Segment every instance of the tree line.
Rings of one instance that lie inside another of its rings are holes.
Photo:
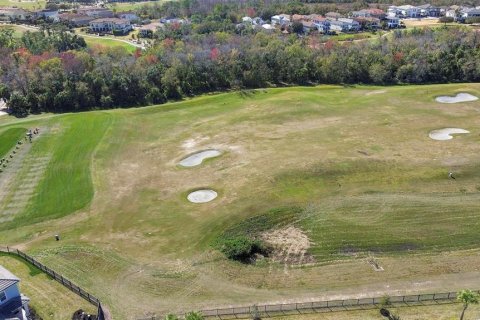
[[[107,108],[128,107],[162,103],[209,92],[291,85],[334,84],[393,84],[467,82],[480,80],[480,38],[477,32],[462,27],[456,28],[416,29],[394,32],[392,36],[353,43],[341,43],[332,41],[322,44],[311,38],[260,33],[242,36],[218,32],[175,40],[170,38],[158,40],[156,44],[145,52],[137,51],[133,56],[121,48],[72,48],[72,44],[46,46],[47,50],[41,52],[40,47],[36,42],[53,35],[27,35],[18,41],[12,38],[5,41],[0,33],[0,97],[5,99],[11,112],[19,117],[42,112],[67,112]],[[72,43],[76,43],[80,37],[71,38]]]

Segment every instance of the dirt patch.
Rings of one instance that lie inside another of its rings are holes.
[[[311,247],[311,243],[307,235],[299,228],[292,226],[287,226],[289,227],[274,230],[264,233],[260,236],[266,243],[272,247],[273,251],[270,258],[274,261],[292,265],[298,265],[316,262],[313,256],[307,253],[307,250]]]

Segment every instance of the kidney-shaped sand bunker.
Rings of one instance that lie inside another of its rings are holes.
[[[185,158],[180,161],[179,164],[184,167],[191,167],[199,165],[206,159],[216,157],[221,155],[221,151],[214,149],[210,149],[208,150],[200,151]]]
[[[453,103],[466,102],[475,101],[479,98],[468,93],[459,93],[455,96],[440,96],[436,98],[436,101],[442,103]]]

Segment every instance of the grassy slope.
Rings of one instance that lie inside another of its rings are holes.
[[[479,205],[476,135],[478,102],[454,105],[440,105],[433,100],[439,94],[467,91],[479,95],[479,85],[460,85],[350,88],[333,87],[270,89],[253,93],[236,93],[202,97],[183,102],[148,108],[87,113],[49,118],[33,118],[37,123],[66,129],[33,146],[40,152],[51,149],[63,154],[73,152],[80,136],[89,141],[87,149],[97,144],[107,122],[109,127],[96,150],[93,163],[93,181],[96,187],[95,201],[78,215],[1,232],[0,241],[10,243],[23,243],[31,252],[102,297],[115,314],[124,316],[143,311],[156,311],[279,299],[316,295],[320,292],[379,291],[387,281],[391,289],[412,290],[411,279],[422,279],[430,284],[413,289],[427,291],[466,285],[455,276],[476,272],[466,264],[458,265],[456,256],[414,256],[400,265],[394,254],[410,251],[431,253],[451,248],[476,247]],[[213,240],[226,229],[236,226],[248,217],[286,206],[304,208],[291,219],[306,231],[314,243],[311,251],[321,261],[346,260],[339,265],[330,261],[324,266],[289,271],[286,275],[282,265],[247,267],[225,261],[208,251]],[[75,204],[75,197],[56,195],[66,185],[55,178],[58,167],[69,182],[71,176],[64,171],[64,157],[58,157],[47,174],[52,185],[43,182],[30,208],[44,208],[52,215],[57,202],[63,215],[80,207],[60,204],[64,198]],[[212,147],[221,148],[226,154],[197,168],[179,169],[175,163],[188,153]],[[195,205],[185,201],[186,190],[208,185],[219,191],[220,197],[209,204]],[[434,141],[428,138],[428,131],[444,127],[461,127],[473,132],[448,141]],[[384,258],[382,264],[389,272],[372,274],[362,258],[370,251]],[[145,302],[128,311],[123,308],[130,294]],[[91,163],[84,158],[68,157],[69,163],[84,168]],[[62,243],[52,242],[50,234],[62,230]],[[448,171],[455,171],[459,177],[455,182],[447,179]],[[478,261],[475,251],[467,259]],[[85,129],[82,124],[94,123]]]
[[[16,143],[24,137],[26,130],[27,129],[21,128],[10,128],[0,133],[0,158],[4,158],[10,150],[14,147],[15,147]]]

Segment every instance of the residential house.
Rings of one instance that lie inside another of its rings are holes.
[[[9,271],[2,266],[0,266],[0,319],[14,319],[27,320],[30,315],[28,305],[29,299],[21,294],[18,286],[20,279],[18,278]]]
[[[348,31],[358,31],[360,30],[360,26],[359,22],[356,21],[352,19],[348,18],[340,18],[336,20],[344,23],[347,25]]]
[[[0,21],[23,21],[29,19],[32,15],[32,13],[23,9],[15,8],[11,8],[3,7],[5,8],[0,8]]]
[[[373,17],[356,17],[352,19],[356,21],[360,24],[360,28],[364,30],[375,30],[381,28],[380,19]]]
[[[312,21],[303,20],[301,22],[303,26],[303,33],[308,34],[314,31],[318,31],[318,28],[316,24]]]
[[[417,7],[420,9],[420,16],[425,17],[439,17],[441,14],[441,8],[439,7],[433,6],[429,4],[424,4],[426,5],[421,5]]]
[[[70,13],[61,13],[63,14],[59,14],[59,20],[73,26],[77,27],[88,26],[91,21],[95,19],[95,18],[85,15]]]
[[[261,25],[262,30],[269,32],[273,32],[275,29],[275,27],[271,24],[265,24]]]
[[[396,6],[389,6],[387,12],[387,17],[401,17],[402,15],[402,10],[401,10]]]
[[[359,17],[360,18],[369,18],[371,17],[379,19],[384,19],[386,15],[384,11],[380,9],[362,9],[364,10],[354,11],[351,14],[351,16],[355,18]]]
[[[335,12],[329,12],[325,14],[325,17],[331,19],[336,19],[341,18],[344,16],[339,13]]]
[[[390,29],[394,29],[399,27],[400,25],[400,19],[398,17],[392,16],[387,16],[386,19],[387,27]]]
[[[131,22],[140,20],[140,18],[133,12],[119,12],[116,14],[118,18],[128,20]]]
[[[330,29],[331,31],[342,32],[349,32],[358,31],[360,28],[360,24],[352,19],[344,18],[340,18],[336,20],[330,19]]]
[[[452,18],[456,20],[458,18],[459,14],[459,12],[453,9],[450,9],[446,11],[445,16],[448,17]]]
[[[473,18],[480,17],[480,9],[472,8],[462,8],[460,11],[460,19],[463,21],[469,18]]]
[[[80,14],[85,15],[96,18],[96,19],[103,18],[112,18],[114,17],[114,13],[110,10],[105,8],[91,7],[85,7],[77,10],[77,13]]]
[[[291,16],[291,21],[293,22],[300,21],[300,22],[304,20],[306,20],[304,21],[310,20],[309,16],[297,14],[295,14]]]
[[[265,22],[262,18],[258,17],[256,17],[252,19],[252,23],[254,26],[258,25],[260,26],[266,23]]]
[[[183,24],[187,23],[187,20],[173,17],[167,17],[169,18],[164,18],[160,19],[160,22],[166,24]]]
[[[124,34],[132,30],[132,25],[131,27],[130,21],[124,19],[114,18],[103,18],[99,19],[92,20],[89,24],[89,29],[94,32],[105,33],[112,33],[116,32]]]
[[[164,24],[163,24],[159,22],[152,22],[152,23],[142,26],[139,30],[139,34],[143,37],[152,37],[157,30],[164,27]]]
[[[54,22],[58,22],[59,20],[59,15],[58,10],[54,10],[44,9],[45,10],[40,10],[35,12],[35,17],[38,18],[42,18],[46,20]]]
[[[405,5],[401,6],[398,6],[397,9],[399,9],[401,11],[401,15],[404,17],[411,18],[416,18],[420,17],[420,12],[421,12],[420,8],[410,5]]]
[[[317,27],[318,30],[323,33],[328,33],[328,32],[330,29],[330,21],[326,18],[322,16],[314,14],[310,14],[312,15],[307,16]]]
[[[277,25],[277,24],[281,26],[285,25],[289,25],[291,21],[291,19],[290,15],[285,14],[281,14],[279,15],[275,15],[271,17],[271,24],[273,25]]]

